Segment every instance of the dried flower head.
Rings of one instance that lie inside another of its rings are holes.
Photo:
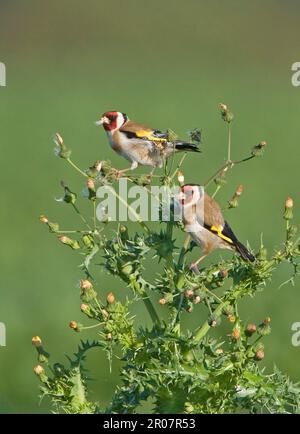
[[[252,156],[260,156],[262,155],[264,151],[266,146],[267,146],[267,142],[263,140],[263,141],[260,142],[252,148],[252,153],[251,151]]]
[[[35,346],[40,346],[42,343],[42,341],[40,337],[39,336],[35,336],[33,337],[32,338],[32,344]]]
[[[89,280],[85,279],[81,279],[80,282],[80,288],[83,290],[87,290],[92,288],[93,286],[91,282]]]
[[[95,188],[95,184],[93,179],[91,178],[90,177],[87,181],[87,187],[89,190],[93,190],[94,192]]]
[[[227,278],[228,276],[228,270],[226,269],[221,269],[219,272],[219,276],[223,279]]]
[[[238,340],[240,337],[240,330],[239,328],[235,328],[232,330],[232,334],[231,335],[233,339]]]
[[[67,243],[71,240],[66,236],[64,235],[60,235],[59,237],[58,235],[58,239],[61,243],[65,244],[69,244]]]
[[[198,294],[194,299],[194,304],[199,304],[201,302],[201,298]]]
[[[81,303],[80,308],[80,309],[83,313],[88,314],[90,313],[90,306],[84,303]]]
[[[219,109],[222,111],[226,112],[228,109],[227,105],[222,103],[219,104]]]
[[[177,177],[178,181],[180,184],[184,184],[185,178],[184,179],[184,174],[180,171],[177,172]]]
[[[288,197],[285,202],[284,217],[285,220],[291,220],[293,217],[293,199],[290,197]]]
[[[71,247],[74,250],[80,249],[80,246],[78,241],[76,240],[74,240],[64,235],[60,235],[59,237],[58,235],[58,239],[61,243]]]
[[[62,146],[64,143],[64,141],[62,137],[59,133],[56,133],[54,137],[54,139],[55,143],[59,146]]]
[[[265,356],[265,354],[263,350],[260,350],[256,352],[255,355],[256,359],[259,361],[263,360]]]
[[[38,365],[36,365],[33,369],[35,374],[38,376],[39,376],[43,375],[45,371],[43,367],[44,366]]]
[[[106,311],[108,310],[102,309],[101,312],[105,320],[107,320],[109,317],[109,313]]]
[[[54,150],[55,155],[59,156],[61,158],[67,159],[70,157],[71,153],[71,151],[67,149],[67,148],[64,143],[64,141],[62,137],[59,133],[56,133],[53,138],[54,142],[56,146]]]
[[[257,330],[257,328],[255,324],[251,324],[251,323],[247,325],[246,328],[246,333],[249,337],[250,336],[256,332]]]
[[[235,322],[236,318],[233,314],[229,314],[227,317],[229,322],[232,324]]]
[[[41,215],[39,218],[40,222],[44,223],[48,223],[49,220],[48,219],[45,215]]]
[[[194,294],[194,291],[191,289],[187,289],[184,294],[185,294],[185,297],[190,298],[192,298]]]
[[[100,173],[102,166],[102,162],[99,160],[94,163],[94,167],[98,173],[99,171]]]
[[[290,197],[289,196],[286,200],[285,205],[285,207],[289,209],[289,208],[293,208],[293,199]]]
[[[106,299],[108,304],[113,304],[115,301],[115,297],[113,293],[114,292],[109,292],[107,295]]]
[[[74,320],[73,320],[69,323],[69,327],[74,330],[77,331],[78,327],[78,323]]]

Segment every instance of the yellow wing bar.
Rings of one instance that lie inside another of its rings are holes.
[[[136,136],[136,137],[141,138],[146,138],[151,141],[160,142],[165,142],[168,141],[164,138],[159,138],[152,135],[153,133],[152,131],[144,130],[140,130],[135,132]]]
[[[211,231],[216,233],[219,237],[232,244],[234,244],[233,243],[232,239],[226,236],[222,233],[223,227],[214,225],[210,227],[210,229]]]

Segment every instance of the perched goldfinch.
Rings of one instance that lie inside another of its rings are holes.
[[[211,252],[218,248],[225,249],[229,249],[237,251],[245,261],[255,261],[255,258],[241,242],[239,242],[228,223],[225,221],[219,206],[210,196],[203,192],[199,185],[189,184],[181,187],[181,192],[179,196],[182,207],[182,219],[185,229],[191,236],[195,243],[199,245],[202,249],[203,254],[195,263],[191,264],[191,268],[196,267],[199,262],[203,259]]]
[[[154,168],[163,166],[164,159],[167,158],[175,152],[184,151],[189,151],[200,152],[198,148],[195,144],[187,143],[183,141],[177,140],[173,143],[168,140],[168,133],[164,133],[158,130],[153,129],[129,120],[126,114],[115,111],[111,111],[103,114],[100,120],[96,122],[96,125],[103,125],[108,137],[111,147],[120,155],[124,157],[131,162],[131,171],[140,165],[145,166],[150,166]]]

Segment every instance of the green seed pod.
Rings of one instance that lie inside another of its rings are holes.
[[[128,263],[121,265],[120,270],[120,272],[124,275],[128,277],[128,276],[132,275],[132,274],[134,270],[133,266],[132,264],[128,262]]]
[[[283,216],[285,220],[291,220],[293,217],[293,199],[290,197],[288,197],[285,203],[285,207],[284,214]]]
[[[267,249],[263,246],[261,246],[258,253],[257,258],[260,260],[266,260],[267,258]]]
[[[48,222],[48,225],[50,232],[55,233],[58,231],[59,231],[59,225],[58,223]]]
[[[38,361],[41,363],[47,363],[49,359],[50,355],[48,352],[46,352],[42,346],[37,346],[39,347],[36,347],[38,354]]]
[[[82,240],[86,248],[87,247],[88,249],[92,249],[94,246],[94,241],[93,237],[89,234],[85,234],[82,236]]]
[[[69,203],[74,204],[76,202],[77,196],[76,194],[70,191],[66,191],[66,192],[63,199],[66,203]]]
[[[80,249],[80,245],[78,241],[76,240],[74,240],[64,235],[62,235],[58,237],[58,240],[63,244],[70,246],[73,250],[77,250]]]

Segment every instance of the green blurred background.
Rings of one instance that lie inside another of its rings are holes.
[[[37,356],[31,345],[31,336],[41,335],[53,361],[64,361],[64,354],[73,352],[80,337],[67,327],[71,319],[85,320],[80,312],[77,283],[81,275],[78,265],[81,258],[59,244],[37,220],[42,212],[65,227],[78,227],[79,223],[68,207],[53,200],[62,194],[59,183],[62,178],[76,191],[82,191],[82,179],[53,154],[52,134],[59,131],[72,149],[74,160],[84,168],[97,159],[110,159],[119,168],[127,167],[127,162],[114,154],[107,144],[104,132],[92,124],[105,110],[122,110],[132,118],[161,129],[171,128],[183,137],[190,128],[203,128],[203,154],[187,158],[184,167],[187,181],[201,183],[223,162],[226,154],[226,130],[217,108],[219,102],[228,103],[235,115],[233,130],[233,158],[245,157],[252,146],[263,139],[268,141],[266,156],[233,169],[218,199],[224,205],[240,182],[245,189],[238,208],[225,214],[242,240],[248,240],[255,250],[259,247],[261,232],[269,252],[281,243],[284,236],[282,209],[287,194],[294,198],[296,222],[300,222],[299,167],[300,150],[299,144],[300,89],[291,85],[291,64],[300,60],[299,29],[300,4],[296,1],[196,0],[179,1],[175,0],[128,1],[78,0],[0,0],[0,60],[7,66],[7,86],[0,88],[1,200],[1,284],[0,319],[7,326],[7,347],[0,347],[0,412],[49,412],[49,402],[38,400],[38,382],[32,371]],[[300,303],[299,283],[278,289],[279,284],[288,277],[289,267],[281,267],[264,293],[241,302],[241,314],[247,321],[259,321],[267,315],[272,316],[272,335],[266,339],[266,365],[269,370],[275,364],[295,380],[299,380],[300,349],[291,345],[291,324],[300,320]],[[95,350],[89,357],[88,365],[95,380],[91,383],[92,397],[108,404],[117,380],[118,365],[115,361],[110,375],[105,356]],[[98,277],[103,295],[112,290],[122,299],[128,292],[120,282],[102,273]],[[191,328],[203,320],[196,308],[187,320]],[[138,323],[149,321],[142,305],[135,310]],[[146,273],[155,273],[154,261]],[[113,223],[107,230],[113,234]]]

